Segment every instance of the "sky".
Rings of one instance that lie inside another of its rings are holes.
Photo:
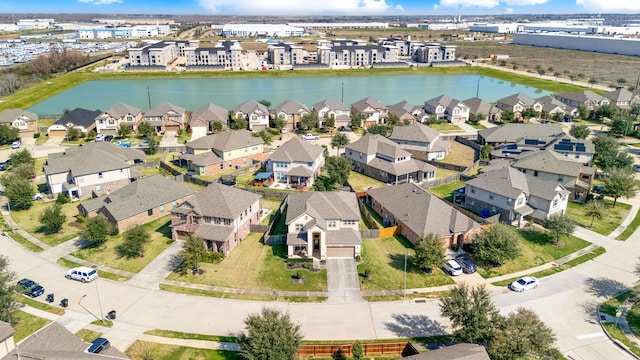
[[[555,14],[592,13],[640,13],[640,0],[634,0],[319,0],[133,0],[0,0],[0,13],[94,13],[117,14],[199,14],[222,15],[383,15],[487,15],[512,14]]]

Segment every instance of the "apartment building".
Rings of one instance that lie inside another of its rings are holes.
[[[186,59],[186,66],[187,70],[192,69],[204,69],[208,68],[212,69],[217,68],[221,70],[243,70],[242,55],[242,47],[239,41],[231,40],[233,41],[218,41],[214,47],[199,47],[197,42],[192,42],[189,47],[185,47],[184,52]]]

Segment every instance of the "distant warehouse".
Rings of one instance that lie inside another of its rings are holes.
[[[640,39],[621,38],[617,37],[594,36],[576,35],[552,33],[515,33],[513,42],[514,44],[576,50],[625,55],[640,56]]]
[[[222,29],[221,35],[225,37],[290,37],[303,36],[305,31],[303,27],[297,27],[281,24],[225,24]]]

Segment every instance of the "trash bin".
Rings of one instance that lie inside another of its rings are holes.
[[[65,298],[61,300],[60,305],[60,306],[64,308],[68,307],[68,300],[69,299]]]
[[[111,320],[115,320],[116,318],[116,311],[114,310],[112,310],[107,313],[107,319]]]
[[[47,295],[46,300],[47,302],[52,303],[54,302],[54,294],[52,293]]]

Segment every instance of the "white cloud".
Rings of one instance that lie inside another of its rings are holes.
[[[122,3],[122,0],[78,0],[78,2],[85,3],[87,3],[95,5],[107,5],[117,3]]]
[[[576,5],[583,7],[586,12],[620,12],[625,11],[636,12],[640,11],[640,2],[636,0],[576,0]]]
[[[250,14],[257,15],[262,14],[267,15],[288,14],[292,15],[303,14],[382,14],[391,11],[397,12],[405,10],[401,5],[394,6],[385,0],[327,0],[323,2],[319,2],[307,0],[245,0],[241,1],[235,0],[199,0],[200,5],[211,13],[218,14]],[[110,1],[108,0],[95,0],[98,1]]]
[[[545,4],[549,0],[440,0],[439,6],[444,7],[467,8],[473,7],[492,8],[496,7],[502,4],[505,4],[509,6],[525,6]],[[583,1],[581,0],[575,0],[578,1]]]
[[[548,0],[504,0],[504,3],[510,6],[522,6],[539,5],[544,4],[548,2]]]
[[[506,8],[505,11],[505,13],[509,14],[513,14],[514,13],[514,9],[512,8]]]

